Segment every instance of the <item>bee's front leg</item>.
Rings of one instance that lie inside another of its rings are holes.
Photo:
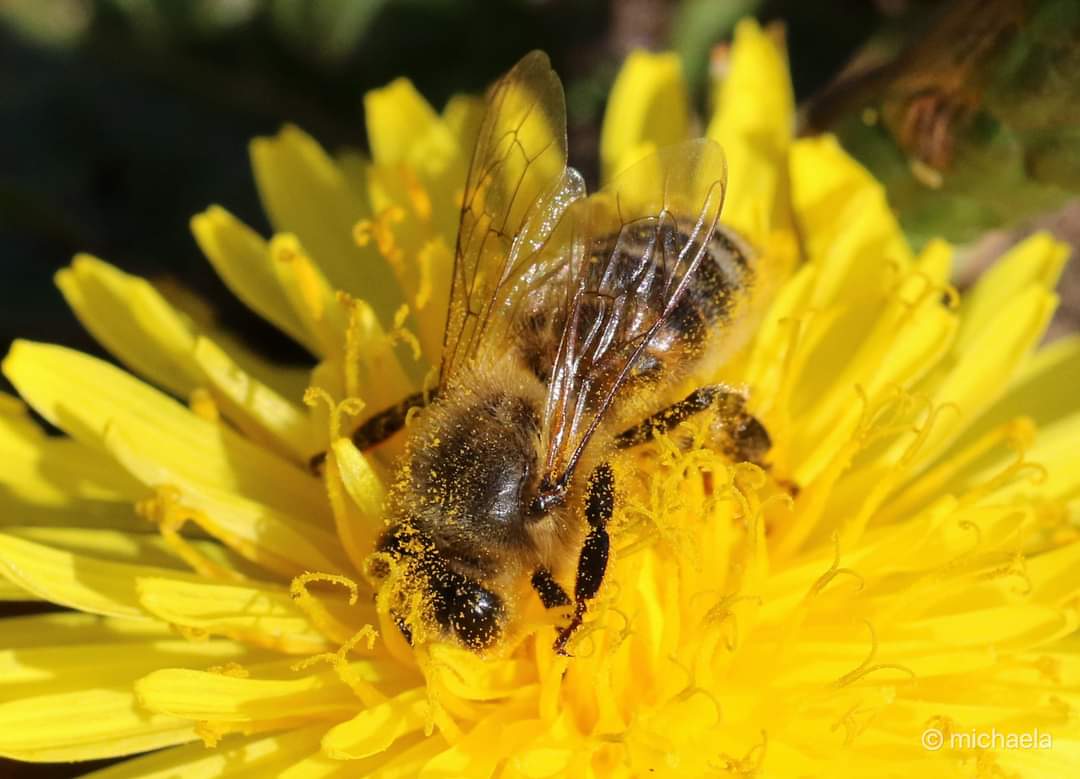
[[[594,469],[590,477],[585,505],[585,516],[590,527],[579,556],[574,593],[574,612],[570,623],[560,631],[554,645],[555,652],[566,655],[565,647],[572,635],[582,623],[589,601],[598,593],[606,570],[610,545],[610,540],[606,526],[612,515],[614,507],[614,474],[609,464],[603,463]]]
[[[572,601],[561,585],[556,581],[550,571],[545,567],[541,566],[534,571],[531,580],[531,585],[538,595],[545,609],[551,609],[570,605]]]

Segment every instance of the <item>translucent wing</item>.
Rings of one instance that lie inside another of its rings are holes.
[[[506,309],[543,275],[551,272],[540,267],[539,255],[568,205],[584,196],[584,184],[578,172],[567,168],[565,103],[561,84],[544,53],[534,50],[491,88],[463,196],[439,386],[444,387],[492,333],[507,323]]]
[[[544,420],[547,450],[540,501],[557,501],[565,491],[581,455],[625,383],[641,368],[641,359],[654,338],[669,336],[663,331],[707,253],[717,227],[724,196],[726,165],[720,146],[703,139],[668,148],[628,169],[603,191],[572,208],[569,285],[566,296],[565,327],[550,382]]]

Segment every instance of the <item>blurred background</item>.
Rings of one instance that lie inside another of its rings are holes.
[[[827,4],[782,0],[0,0],[0,349],[17,335],[94,349],[52,286],[52,274],[78,250],[94,253],[129,271],[182,283],[209,297],[226,323],[288,360],[291,348],[232,300],[196,249],[187,228],[190,215],[217,201],[264,232],[268,227],[258,204],[247,156],[247,140],[293,121],[332,149],[365,144],[360,98],[366,90],[406,74],[438,108],[454,90],[479,91],[531,47],[548,50],[567,87],[573,163],[595,180],[597,131],[609,85],[626,53],[638,46],[678,51],[701,109],[711,52],[727,38],[737,18],[750,13],[785,30],[804,132],[832,131],[882,179],[914,244],[938,233],[964,244],[959,280],[961,284],[1021,233],[1047,225],[1071,242],[1080,242],[1080,212],[1068,202],[1080,187],[1080,4],[1073,0],[833,0]],[[1064,289],[1069,299],[1055,330],[1076,329],[1079,290],[1075,271]]]
[[[302,126],[330,149],[365,146],[361,104],[363,92],[406,74],[437,108],[455,91],[480,91],[528,50],[544,48],[567,85],[572,163],[596,182],[598,131],[608,89],[622,60],[633,48],[673,49],[680,55],[699,110],[705,108],[706,74],[739,17],[754,15],[786,36],[800,116],[799,133],[832,132],[882,180],[912,244],[939,233],[962,245],[956,283],[964,286],[1004,248],[1033,229],[1049,228],[1077,247],[1080,241],[1080,3],[1076,0],[521,0],[0,0],[0,350],[16,336],[58,342],[101,354],[79,326],[53,285],[52,275],[81,250],[158,281],[177,281],[209,298],[223,322],[281,360],[303,359],[303,355],[228,295],[198,251],[188,231],[189,216],[217,202],[267,234],[249,166],[247,144],[251,137],[273,133],[286,121]],[[1064,304],[1053,326],[1054,335],[1080,329],[1080,261],[1074,261],[1061,286]],[[0,776],[69,776],[87,767],[33,769],[0,761]]]

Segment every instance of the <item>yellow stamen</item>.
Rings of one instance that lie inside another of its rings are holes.
[[[1005,444],[1017,451],[1018,459],[1001,476],[1006,479],[1014,477],[1025,467],[1038,467],[1023,460],[1023,452],[1030,446],[1036,431],[1033,420],[1021,416],[987,432],[962,450],[949,456],[914,482],[878,513],[882,522],[892,521],[897,517],[908,515],[919,506],[927,503],[933,495],[941,495],[950,481],[999,445]],[[990,490],[986,486],[969,496],[968,503]],[[1005,482],[998,478],[994,483],[995,487]]]
[[[368,653],[372,652],[379,633],[372,625],[365,625],[343,643],[337,651],[317,654],[296,663],[290,667],[295,671],[301,671],[321,662],[329,663],[338,676],[357,696],[366,707],[370,708],[385,702],[389,698],[373,684],[363,679],[349,663],[348,656],[362,641],[366,640]]]
[[[871,649],[866,659],[855,669],[842,676],[833,682],[834,687],[846,687],[872,673],[883,670],[896,670],[907,674],[914,679],[918,676],[910,669],[900,664],[884,663],[874,663],[879,647],[877,634],[872,624],[867,621],[863,621],[870,633],[871,639]]]
[[[305,613],[318,630],[332,639],[344,644],[354,632],[335,618],[318,598],[314,597],[308,589],[308,584],[318,582],[330,583],[345,587],[349,590],[349,605],[355,605],[359,592],[358,585],[350,579],[341,575],[313,572],[307,572],[294,578],[290,585],[290,595]]]
[[[220,418],[219,408],[212,395],[206,388],[197,388],[191,392],[189,400],[189,406],[194,413],[201,418],[212,423],[217,423]]]
[[[176,486],[162,485],[155,489],[152,495],[135,503],[135,510],[138,515],[155,524],[165,543],[172,550],[197,573],[207,578],[222,581],[243,581],[247,578],[236,571],[228,569],[210,560],[189,543],[180,532],[188,521],[207,529],[211,524],[202,512],[181,505],[181,492]]]

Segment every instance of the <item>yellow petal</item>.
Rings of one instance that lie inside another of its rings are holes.
[[[458,94],[451,97],[444,108],[442,113],[443,121],[458,141],[460,149],[466,159],[470,158],[476,141],[485,108],[484,101],[476,96]]]
[[[28,619],[4,621],[5,628],[30,627],[47,619],[52,627],[37,633],[37,639],[68,638],[62,646],[17,648],[0,653],[0,754],[23,760],[42,761],[82,760],[129,754],[193,740],[192,724],[146,712],[136,702],[132,685],[143,673],[173,662],[201,668],[260,659],[242,645],[226,641],[191,643],[166,634],[160,638],[145,630],[140,635],[111,621],[76,625],[77,619],[87,615],[50,615]],[[91,644],[81,643],[95,637],[102,641]]]
[[[953,263],[953,247],[947,242],[940,239],[931,239],[922,249],[915,261],[915,268],[918,273],[923,274],[929,283],[944,289],[951,282]]]
[[[363,766],[363,771],[371,770],[370,776],[380,779],[415,779],[434,756],[447,748],[446,740],[438,733],[428,737],[413,739],[407,737],[396,743],[385,752],[366,760],[362,763],[354,762],[348,764],[354,766]]]
[[[172,629],[163,623],[152,620],[137,620],[104,617],[87,613],[65,611],[20,617],[9,617],[1,621],[3,636],[0,646],[5,648],[40,647],[53,645],[60,646],[76,644],[103,643],[112,644],[124,642],[140,643],[174,636]]]
[[[167,669],[153,672],[138,681],[134,687],[139,700],[149,710],[182,718],[214,722],[248,722],[297,723],[312,719],[324,719],[347,716],[357,707],[357,700],[353,692],[331,671],[290,679],[256,679],[184,669]]]
[[[407,78],[398,78],[386,86],[367,92],[364,97],[364,110],[368,137],[373,161],[378,164],[392,165],[409,159],[416,144],[440,122],[440,118]]]
[[[321,746],[328,756],[338,760],[352,760],[371,756],[382,752],[401,737],[424,728],[429,716],[429,705],[426,689],[419,688],[408,691],[372,708],[367,709],[349,720],[333,727],[325,734]]]
[[[335,442],[333,446],[334,457],[344,486],[349,496],[359,512],[359,523],[350,529],[357,553],[365,556],[373,550],[375,538],[384,529],[383,516],[383,503],[385,499],[385,491],[382,483],[365,456],[355,446],[351,440],[342,438]]]
[[[47,436],[30,418],[24,405],[19,401],[10,411],[0,412],[0,456],[6,464],[0,472],[0,523],[105,527],[137,532],[145,530],[143,523],[135,517],[131,504],[143,488],[119,467],[89,447],[70,439]]]
[[[128,274],[92,256],[78,254],[70,267],[56,274],[56,282],[81,322],[101,344],[130,369],[182,397],[188,396],[202,381],[201,371],[191,358],[196,335],[191,324],[179,315],[146,280]]]
[[[521,748],[535,737],[538,729],[535,720],[520,719],[528,714],[520,704],[504,707],[497,713],[476,724],[464,737],[429,762],[418,775],[424,779],[446,778],[461,776],[489,776],[500,762],[515,755]]]
[[[316,353],[321,356],[342,357],[347,323],[347,316],[332,286],[320,269],[305,252],[296,236],[292,234],[278,234],[271,240],[270,249],[274,271],[286,293],[290,303],[304,327],[318,347]]]
[[[874,293],[894,282],[911,264],[911,252],[886,199],[882,186],[841,148],[834,137],[821,137],[796,141],[791,148],[791,185],[794,210],[808,257],[822,266],[812,305],[820,308],[841,301],[872,300]]]
[[[750,355],[745,368],[744,379],[755,391],[751,394],[766,399],[766,404],[781,394],[780,385],[792,368],[786,364],[790,349],[797,314],[803,310],[816,283],[817,267],[811,264],[804,264],[781,289],[765,314],[752,343]]]
[[[213,206],[192,219],[191,228],[200,247],[223,281],[236,296],[258,314],[314,353],[314,342],[293,309],[274,272],[266,241],[220,206]]]
[[[940,304],[938,294],[923,294],[918,303],[913,303],[907,285],[901,284],[881,304],[868,326],[860,320],[866,311],[860,311],[855,322],[847,314],[833,321],[823,320],[824,334],[804,359],[806,375],[802,376],[793,394],[790,417],[799,421],[791,433],[791,464],[799,484],[808,484],[820,475],[838,453],[848,445],[866,411],[857,388],[861,388],[871,406],[897,387],[911,387],[945,355],[954,340],[956,316]],[[816,322],[805,329],[808,342],[815,338]],[[855,336],[851,329],[858,326],[862,327]]]
[[[1032,285],[1003,302],[978,333],[970,333],[963,351],[956,350],[938,371],[933,374],[917,389],[931,395],[936,405],[953,404],[959,413],[943,414],[928,436],[923,455],[928,461],[941,452],[972,420],[976,419],[1002,395],[1011,378],[1042,336],[1058,301],[1057,296],[1040,285]]]
[[[193,642],[175,636],[157,640],[130,641],[116,644],[103,643],[85,644],[80,642],[64,646],[28,647],[0,651],[0,701],[9,701],[97,688],[130,686],[139,677],[160,667],[180,663],[202,668],[240,661],[248,662],[261,659],[259,654],[238,643],[227,641]]]
[[[155,288],[174,308],[191,321],[201,335],[211,341],[229,356],[243,370],[284,397],[296,400],[301,398],[309,383],[309,367],[297,364],[278,364],[251,348],[241,337],[226,329],[217,322],[217,311],[196,293],[177,283],[169,277],[160,277],[154,281]]]
[[[1075,388],[1080,385],[1080,335],[1070,335],[1041,348],[1025,362],[1002,398],[983,414],[957,444],[960,446],[985,432],[1020,416],[1029,416],[1041,429],[1076,412]]]
[[[1025,571],[1031,586],[1030,596],[1033,601],[1067,607],[1080,593],[1080,577],[1076,574],[1080,567],[1080,543],[1073,543],[1068,545],[1033,556],[1026,561]]]
[[[373,161],[378,168],[393,168],[404,164],[433,191],[429,194],[432,208],[449,209],[451,214],[457,211],[450,196],[450,187],[463,187],[468,150],[463,154],[461,142],[407,79],[398,79],[385,87],[370,91],[364,96],[365,117]],[[408,198],[398,204],[409,203]],[[460,131],[469,132],[465,126]]]
[[[414,390],[415,384],[408,376],[390,338],[377,320],[372,310],[365,301],[351,300],[346,307],[348,314],[348,331],[345,341],[346,349],[344,354],[346,391],[350,397],[362,397],[371,413],[395,405]],[[415,368],[417,363],[410,361]]]
[[[1013,247],[985,273],[981,275],[973,290],[963,297],[961,309],[961,327],[956,346],[957,350],[966,350],[992,321],[1002,306],[1032,285],[1050,290],[1054,289],[1070,251],[1069,246],[1046,233],[1036,233]]]
[[[178,572],[163,568],[106,561],[58,550],[4,533],[0,533],[0,574],[28,590],[49,601],[76,609],[102,615],[138,619],[151,619],[140,606],[134,588],[134,576],[185,576]]]
[[[675,53],[656,54],[636,50],[627,57],[612,87],[605,112],[600,139],[602,174],[604,180],[611,180],[617,173],[640,159],[640,153],[651,144],[656,148],[672,145],[687,139],[689,132],[689,111],[687,90],[679,58]]]
[[[241,368],[224,350],[205,338],[198,338],[192,357],[203,373],[218,402],[223,405],[226,416],[233,421],[251,438],[267,445],[298,463],[305,464],[319,448],[318,437],[305,409],[283,397]]]
[[[1080,437],[1080,413],[1076,413],[1041,429],[1035,445],[1027,456],[1029,460],[1046,468],[1047,473],[1045,481],[1038,485],[1041,491],[1048,497],[1069,502],[1074,513],[1080,502],[1080,448],[1076,445]],[[1026,483],[1017,484],[1017,492],[1023,492],[1029,487]]]
[[[446,313],[449,303],[454,253],[449,242],[437,238],[421,246],[417,256],[421,278],[420,287],[426,282],[431,286],[425,299],[419,291],[415,313],[422,353],[427,365],[434,366],[440,364],[443,336],[446,326]]]
[[[350,764],[332,760],[319,754],[319,740],[325,727],[319,725],[268,736],[242,738],[238,741],[231,739],[210,750],[202,742],[174,748],[135,758],[85,775],[87,779],[216,779],[242,773],[252,776],[280,779],[321,779],[350,776],[353,768]]]
[[[255,139],[251,145],[251,155],[260,196],[277,232],[295,233],[309,252],[334,289],[340,289],[370,301],[382,321],[389,322],[400,299],[400,292],[392,271],[373,248],[358,247],[352,239],[352,229],[356,221],[370,216],[364,203],[357,199],[338,166],[312,138],[295,127],[287,126],[276,137]]]
[[[784,149],[790,143],[794,125],[794,100],[786,54],[773,37],[763,31],[754,19],[745,19],[736,26],[727,72],[716,88],[714,111],[707,134],[721,142],[727,138],[741,135],[762,146],[764,151],[775,153]]]
[[[220,584],[168,578],[139,578],[134,586],[140,604],[150,613],[162,620],[201,633],[224,636],[248,643],[292,654],[316,653],[330,649],[328,637],[320,632],[285,589],[271,586]],[[324,606],[341,606],[333,611],[340,616],[358,618],[361,624],[376,621],[373,609],[356,608],[349,612],[344,605],[323,597],[320,601]]]
[[[450,102],[447,121],[437,115],[406,79],[401,79],[365,95],[365,115],[374,158],[367,177],[368,193],[376,214],[357,235],[364,235],[363,243],[373,246],[392,267],[412,312],[406,325],[420,336],[429,364],[437,363],[438,355],[430,349],[435,334],[440,346],[449,288],[451,251],[458,227],[460,201],[473,140],[463,141],[460,134],[476,133],[477,127],[469,124],[474,118],[475,101],[468,98]],[[459,123],[456,129],[449,125],[449,119]],[[413,375],[422,379],[423,369]]]
[[[785,52],[752,20],[743,20],[736,28],[728,74],[715,91],[715,110],[705,133],[724,147],[728,163],[728,188],[723,215],[724,221],[760,247],[769,231],[779,228],[787,229],[790,222],[786,158],[793,131],[794,105]]]
[[[346,148],[339,151],[336,156],[337,164],[348,186],[355,197],[369,209],[368,198],[368,185],[367,180],[371,162],[366,155],[358,151]]]
[[[175,507],[179,509],[175,516],[186,517],[249,561],[286,576],[295,576],[305,571],[336,572],[346,569],[347,563],[337,551],[336,541],[332,533],[303,520],[311,518],[304,515],[288,515],[244,497],[243,493],[211,487],[149,459],[143,450],[145,442],[138,441],[119,425],[113,425],[106,434],[105,446],[115,459],[148,486],[163,487],[166,493],[155,495],[152,520],[169,523],[169,511]]]
[[[2,364],[5,374],[40,414],[81,442],[101,447],[108,424],[119,422],[157,462],[198,483],[240,494],[290,512],[303,519],[328,520],[319,482],[301,469],[283,461],[228,429],[201,419],[176,402],[101,360],[62,347],[18,341]]]
[[[162,538],[144,523],[141,533],[124,532],[113,529],[96,529],[64,527],[8,526],[3,530],[6,534],[58,549],[103,560],[118,562],[136,563],[189,572],[189,567]],[[187,543],[202,556],[229,570],[244,569],[244,562],[216,542],[194,539],[185,539]],[[246,572],[255,572],[254,566],[247,566]]]
[[[28,602],[43,601],[44,599],[37,595],[26,590],[14,582],[6,579],[0,578],[0,601],[7,602]]]
[[[65,693],[46,695],[0,704],[0,755],[21,761],[50,762],[87,760],[132,754],[187,742],[196,738],[195,729],[189,721],[147,712],[139,706],[129,684],[116,686],[86,689]]]

